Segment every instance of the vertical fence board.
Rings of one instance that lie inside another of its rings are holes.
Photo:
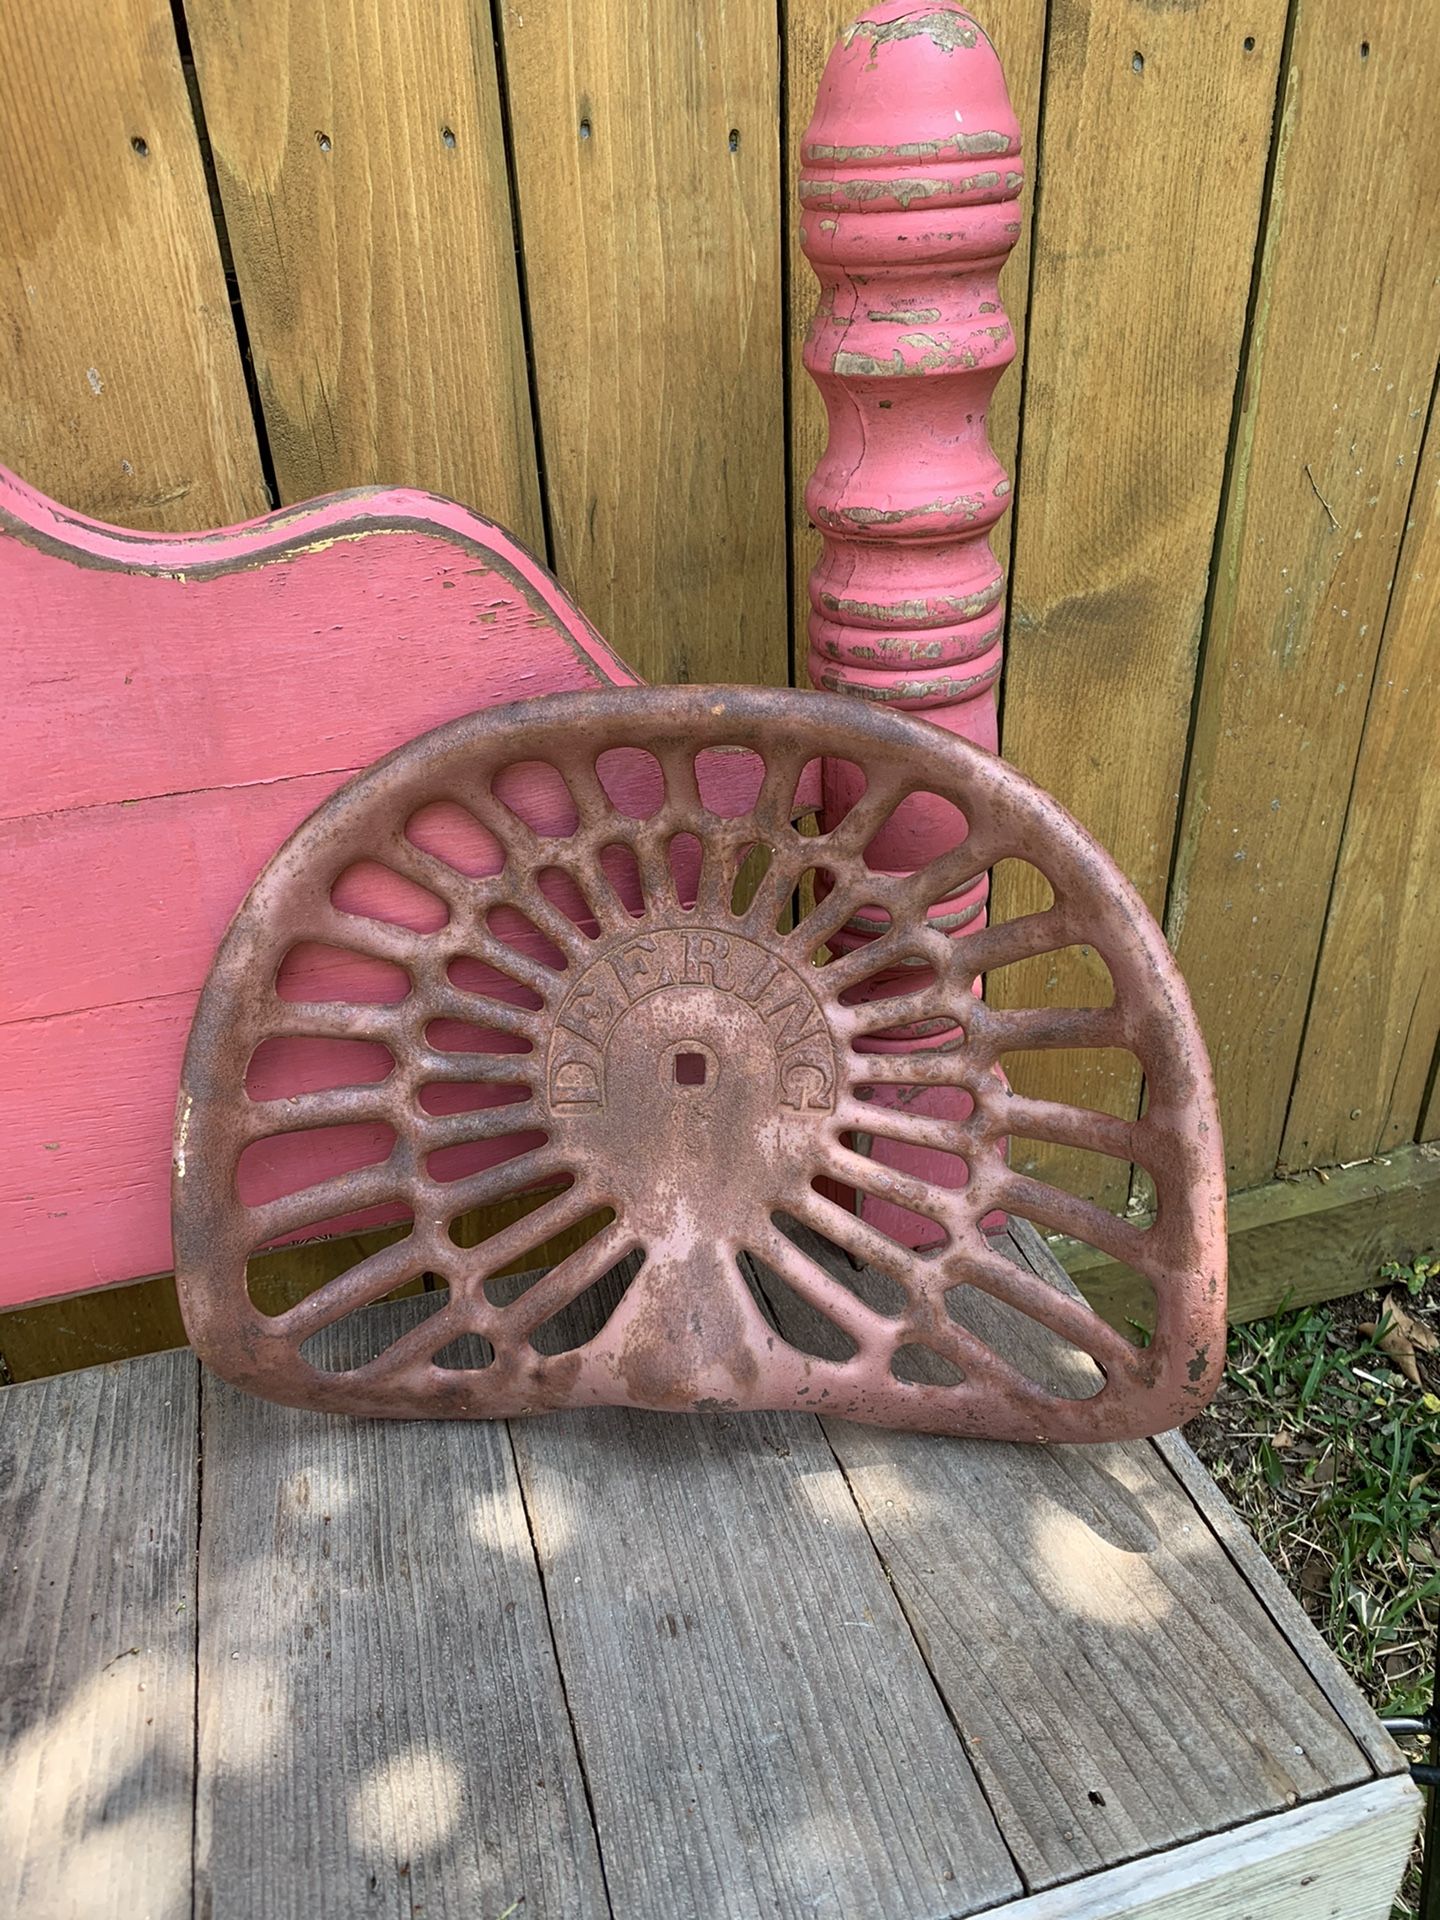
[[[1058,796],[1110,848],[1154,910],[1160,911],[1169,868],[1199,636],[1270,136],[1285,0],[1259,0],[1240,18],[1229,4],[1158,10],[1129,0],[1056,0],[1052,9],[1024,413],[1024,467],[1013,563],[1011,645],[1003,714],[1005,755]],[[1014,1063],[1022,1091],[1131,1115],[1139,1102],[1138,1066],[1130,1055],[1050,1055]],[[991,983],[997,1004],[1082,1004],[1096,997],[1094,956],[1079,953],[1015,967]],[[1035,1154],[1048,1177],[1114,1205],[1125,1201],[1130,1170],[1055,1148]],[[998,914],[1031,910],[1033,877],[1023,869],[996,876]]]
[[[784,157],[784,224],[787,236],[790,435],[789,448],[789,495],[793,542],[792,602],[796,661],[803,663],[807,650],[808,580],[820,544],[805,512],[804,489],[825,447],[826,418],[818,392],[801,364],[800,354],[818,299],[818,283],[799,245],[798,190],[800,144],[829,51],[842,32],[864,9],[864,0],[789,0],[784,8],[786,124],[789,148]],[[1022,227],[1000,279],[1001,297],[1016,339],[1016,362],[1001,378],[989,410],[986,436],[1013,481],[1016,468],[1036,165],[1038,115],[1045,36],[1046,0],[975,1],[970,10],[996,47],[1023,138],[1021,162],[1027,184],[1017,207]],[[1004,516],[991,532],[991,546],[1004,566],[1011,542],[1011,515]]]
[[[1270,208],[1171,905],[1170,937],[1190,983],[1216,1068],[1232,1185],[1251,1185],[1274,1173],[1350,787],[1435,368],[1440,299],[1434,266],[1440,238],[1440,145],[1415,134],[1431,114],[1440,72],[1429,0],[1387,0],[1361,14],[1320,0],[1299,0]],[[1342,180],[1334,167],[1337,128],[1368,130],[1348,146]],[[1376,1000],[1374,953],[1359,985]],[[1369,136],[1382,99],[1390,134]]]
[[[502,29],[550,522],[557,573],[616,649],[646,679],[783,682],[786,677],[783,460],[779,293],[778,68],[774,5],[767,0],[707,0],[646,10],[612,0],[504,0]]]
[[[1415,1138],[1440,1022],[1440,780],[1436,776],[1437,713],[1440,709],[1440,419],[1431,418],[1369,706],[1298,1073],[1283,1143],[1282,1163],[1297,1168],[1364,1158]]]
[[[397,0],[383,7],[354,0],[260,0],[239,10],[223,0],[190,0],[187,14],[279,487],[285,502],[365,483],[412,485],[453,496],[497,519],[538,547],[542,530],[499,96],[488,14],[467,0]]]
[[[59,0],[49,7],[18,4],[0,10],[0,302],[0,457],[29,481],[76,510],[145,529],[172,530],[230,522],[263,512],[267,502],[196,133],[166,0],[119,0],[100,10]]]
[[[985,6],[981,20],[1000,57],[1023,140],[1021,167],[1027,179],[1018,207],[1022,227],[999,280],[1001,299],[1016,339],[1016,361],[997,386],[987,418],[987,437],[1012,479],[1012,512],[997,523],[991,534],[992,549],[1003,567],[1010,563],[1015,513],[1019,511],[1017,481],[1035,204],[1038,192],[1039,111],[1046,36],[1047,0],[1029,0],[1022,6],[1009,1],[1004,7]]]

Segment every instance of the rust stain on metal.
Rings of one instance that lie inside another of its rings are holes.
[[[805,1408],[901,1427],[973,1436],[1068,1441],[1152,1433],[1186,1418],[1214,1387],[1224,1343],[1224,1187],[1213,1092],[1199,1034],[1164,939],[1133,890],[1074,820],[1004,763],[929,724],[849,698],[745,688],[641,688],[549,697],[468,717],[414,741],[346,785],[299,829],[260,876],[223,942],[194,1020],[181,1087],[173,1185],[176,1268],[186,1327],[203,1360],[237,1384],[287,1404],[391,1417],[509,1417],[562,1406]],[[999,1208],[1085,1240],[1149,1278],[1158,1299],[1155,1335],[1145,1350],[990,1247],[978,1224]],[[246,1292],[250,1254],[366,1208],[409,1213],[409,1232],[272,1318]],[[1017,1097],[1002,1073],[1006,1054],[1039,1046],[1124,1047],[1139,1057],[1150,1097],[1134,1122]],[[1097,1362],[1105,1383],[1091,1399],[1070,1399],[1024,1376],[951,1316],[951,1290],[978,1288],[1037,1320]],[[1145,1166],[1160,1198],[1148,1233],[1007,1165],[1010,1137],[1088,1146]],[[1000,1010],[974,996],[987,970],[1083,942],[1104,957],[1116,986],[1113,1007]],[[259,1145],[280,1166],[289,1135],[376,1128],[392,1143],[385,1158],[256,1202],[240,1197],[241,1156]],[[364,1365],[327,1373],[303,1351],[313,1333],[428,1273],[447,1288],[434,1310]],[[959,808],[968,833],[914,875],[872,871],[864,853],[897,805],[919,791]],[[393,1061],[387,1078],[246,1092],[263,1047],[362,1041]],[[400,997],[287,1000],[276,989],[289,955],[308,943],[399,974]],[[1055,904],[1009,924],[931,920],[1008,856],[1029,860],[1050,880]],[[780,1339],[749,1293],[741,1258],[756,1260],[845,1333],[856,1352],[840,1364]],[[477,875],[416,844],[411,823],[437,801],[467,809],[505,855],[500,871]],[[846,761],[865,774],[864,794],[819,836],[801,831],[796,791],[812,760]],[[944,1232],[940,1247],[914,1253],[825,1197],[823,1181],[923,1212]],[[882,1314],[782,1229],[796,1220],[888,1274],[902,1305]],[[604,1209],[610,1224],[522,1291],[493,1285],[529,1248]],[[361,865],[435,901],[444,919],[336,903],[341,878]],[[965,1165],[961,1188],[897,1169],[861,1150],[865,1141],[939,1147]],[[618,1269],[619,1297],[568,1352],[547,1337],[557,1315]],[[524,819],[506,770],[539,764],[569,793],[564,819]],[[468,1247],[450,1229],[478,1206],[524,1193],[544,1196],[527,1218]],[[648,752],[660,771],[646,807],[620,806],[600,756]],[[915,1340],[937,1349],[962,1375],[946,1387],[904,1381],[891,1363]],[[927,1085],[962,1089],[969,1118],[939,1123],[904,1102]],[[742,812],[712,813],[716,764],[754,770]],[[784,913],[806,871],[821,867],[829,887],[795,926]],[[736,878],[756,846],[770,855],[758,887],[737,895]],[[483,1343],[462,1365],[440,1364],[445,1348],[467,1334]],[[442,1173],[437,1156],[477,1156]]]

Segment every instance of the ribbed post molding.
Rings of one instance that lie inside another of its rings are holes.
[[[801,245],[820,282],[820,299],[802,356],[827,408],[828,444],[806,490],[806,507],[824,545],[810,577],[809,672],[814,685],[911,710],[994,751],[997,744],[996,689],[1001,669],[1005,578],[990,546],[990,531],[1009,504],[1010,482],[986,438],[987,411],[996,382],[1014,355],[1014,337],[998,294],[998,275],[1019,232],[1020,134],[997,55],[977,22],[949,0],[886,0],[848,26],[829,57],[800,156]],[[947,807],[919,796],[905,802],[871,846],[871,863],[889,872],[914,871],[954,842],[957,822]],[[931,908],[932,919],[956,931],[984,924],[988,876]],[[867,1199],[865,1214],[914,1245],[935,1237],[925,1226]],[[825,813],[834,819],[856,798],[846,768],[825,769]],[[931,1090],[915,1105],[964,1117],[968,1096]],[[880,1138],[875,1157],[909,1168],[928,1156]],[[916,1034],[876,1043],[881,1048],[935,1045],[940,1036]],[[846,930],[845,945],[874,933],[861,919]]]

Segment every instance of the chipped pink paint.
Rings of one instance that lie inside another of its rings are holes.
[[[1014,355],[1014,337],[999,297],[997,277],[1017,237],[1020,134],[997,55],[976,21],[949,0],[886,0],[846,28],[830,57],[801,150],[802,245],[822,288],[803,358],[826,405],[830,436],[805,498],[824,547],[810,579],[809,673],[814,685],[914,712],[993,751],[997,744],[995,692],[1001,669],[1005,581],[988,536],[1009,502],[1010,483],[986,439],[986,413],[996,382]],[[956,817],[932,797],[918,796],[871,850],[871,863],[888,872],[914,871],[957,838]],[[954,929],[984,925],[988,878],[934,907],[931,918]],[[929,1230],[869,1200],[865,1210],[897,1237],[924,1244]],[[939,1180],[938,1157],[881,1145],[878,1157]],[[927,1090],[916,1102],[923,1111],[965,1119],[968,1096]],[[851,774],[827,768],[827,798],[837,814],[855,799]],[[878,1051],[937,1043],[935,1035],[875,1042]]]

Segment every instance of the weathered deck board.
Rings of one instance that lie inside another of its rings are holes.
[[[1179,1429],[1157,1436],[1151,1443],[1261,1606],[1268,1614],[1379,1775],[1403,1771],[1408,1764],[1395,1742],[1384,1730],[1371,1707],[1334,1652],[1304,1614],[1273,1564],[1267,1559]],[[1037,1274],[1074,1292],[1074,1284],[1035,1229],[1027,1221],[1014,1219],[1008,1235],[1016,1256]]]
[[[0,1395],[0,1623],[0,1915],[172,1920],[190,1915],[193,1820],[197,1362],[186,1352],[10,1389]]]
[[[217,1920],[352,1920],[355,1915],[467,1920],[504,1914],[602,1916],[609,1912],[507,1434],[502,1426],[388,1424],[328,1419],[263,1404],[206,1377],[203,1409],[205,1523],[202,1537],[197,1878],[200,1909]],[[366,1336],[352,1319],[330,1336],[337,1359]],[[408,1324],[417,1301],[372,1310]]]
[[[566,1414],[512,1430],[616,1911],[628,1920],[687,1920],[691,1916],[941,1916],[979,1911],[1016,1894],[1021,1885],[818,1426],[809,1416],[650,1416],[603,1411]]]
[[[1371,1776],[1371,1765],[1292,1647],[1150,1442],[1047,1449],[898,1434],[831,1420],[825,1428],[1029,1888],[1035,1890],[1270,1813]],[[963,1317],[1001,1352],[1057,1385],[1091,1363],[988,1297],[975,1296]],[[1053,1279],[1058,1271],[1033,1235],[1025,1242],[1032,1266]],[[776,1296],[781,1329],[798,1329],[797,1303]]]
[[[803,1415],[669,1417],[600,1410],[512,1424],[514,1444],[616,1914],[631,1920],[709,1920],[709,1916],[925,1917],[968,1914],[1011,1898],[1022,1886],[816,1420]],[[572,1307],[571,1339],[597,1329],[633,1272],[625,1263]]]
[[[504,1427],[332,1421],[246,1399],[172,1353],[0,1394],[5,1756],[0,1761],[0,1920],[80,1913],[187,1920],[193,1909],[211,1920],[369,1915],[549,1920],[739,1920],[748,1915],[921,1920],[1003,1910],[1025,1920],[1244,1911],[1303,1920],[1381,1914],[1416,1812],[1396,1751],[1175,1440],[1096,1449],[1015,1449],[779,1416],[572,1414]],[[375,1329],[423,1311],[423,1298],[379,1308],[329,1336],[335,1358],[382,1345]],[[624,1285],[624,1271],[576,1304],[576,1338]],[[1012,1251],[1063,1284],[1037,1237],[1017,1222]],[[966,1312],[992,1340],[1018,1337],[979,1299]],[[1030,1344],[1030,1359],[1057,1378],[1084,1361]]]

